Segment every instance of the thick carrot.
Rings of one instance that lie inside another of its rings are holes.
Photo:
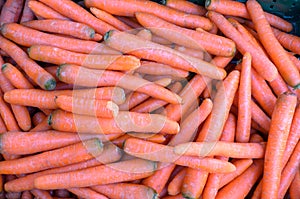
[[[103,152],[98,156],[86,161],[81,162],[69,165],[51,169],[46,170],[38,172],[21,177],[13,181],[5,183],[5,190],[11,192],[15,192],[19,191],[30,190],[34,188],[34,179],[40,176],[46,175],[49,174],[62,173],[79,170],[91,167],[99,166],[99,165],[111,163],[117,161],[121,158],[122,154],[122,152],[119,148],[112,144],[108,143],[104,145],[104,147]]]
[[[9,63],[5,63],[2,67],[1,69],[3,74],[11,83],[14,87],[19,88],[26,88],[30,89],[33,88],[32,84],[30,83],[18,69],[11,64]]]
[[[190,15],[180,11],[150,1],[146,1],[126,0],[127,1],[116,0],[104,1],[106,2],[95,0],[85,0],[85,4],[88,8],[91,7],[95,7],[106,11],[112,14],[123,16],[134,16],[135,13],[140,12],[145,12],[153,14],[166,20],[177,25],[190,28],[196,28],[200,27],[206,30],[210,30],[213,25],[208,19],[201,16],[194,15],[190,14]]]
[[[96,185],[100,185],[120,182],[129,181],[137,179],[141,179],[153,174],[153,172],[156,168],[156,163],[150,161],[139,159],[130,160],[104,165],[80,170],[71,172],[67,172],[58,174],[51,174],[38,177],[34,180],[34,186],[38,188],[45,189],[69,188],[74,187],[84,187]]]
[[[90,54],[120,54],[120,53],[100,43],[94,41],[90,41],[73,38],[68,38],[63,36],[59,36],[52,34],[45,33],[37,30],[32,29],[16,23],[12,23],[10,24],[6,24],[3,26],[1,28],[2,35],[11,40],[23,46],[29,47],[33,45],[47,45],[56,47],[75,52]],[[4,50],[6,48],[1,48]]]
[[[248,142],[250,137],[251,121],[251,62],[252,58],[250,54],[245,52],[242,63],[242,68],[241,72],[238,96],[239,103],[238,104],[238,116],[237,120],[236,141],[239,142]]]
[[[157,195],[154,190],[146,186],[137,184],[123,183],[115,183],[117,184],[100,185],[96,186],[92,186],[91,189],[92,189],[111,198],[120,199],[138,199],[142,198],[149,199],[153,199],[157,198]]]
[[[106,70],[107,71],[99,70],[94,70],[81,67],[74,65],[61,65],[58,69],[57,74],[58,78],[62,81],[68,83],[84,86],[94,87],[103,86],[118,86],[127,89],[144,93],[156,98],[164,100],[173,104],[181,103],[181,98],[176,94],[175,94],[161,86],[138,77],[131,75],[124,74],[124,73]]]
[[[300,193],[299,189],[300,183],[300,174],[299,170],[298,170],[289,188],[289,194],[291,199],[297,199],[299,197]]]
[[[248,19],[250,19],[249,10],[247,10],[246,5],[240,2],[235,1],[219,0],[206,0],[205,5],[206,9],[218,12],[219,13],[227,15],[242,17]],[[289,32],[293,29],[293,28],[292,24],[285,20],[275,15],[265,12],[263,14],[271,25],[284,31]]]
[[[276,103],[272,116],[271,124],[266,148],[264,164],[264,173],[262,181],[262,199],[267,198],[277,198],[280,182],[280,177],[282,169],[282,165],[281,167],[284,152],[294,113],[297,101],[297,97],[293,94],[289,93],[285,93],[280,95]]]
[[[297,54],[300,54],[300,38],[297,36],[283,32],[274,28],[272,29],[275,36],[283,47]]]
[[[193,168],[201,169],[205,170],[209,172],[218,172],[225,173],[230,172],[235,170],[232,164],[220,160],[209,158],[202,158],[202,159],[189,156],[182,156],[176,155],[173,151],[173,147],[163,145],[141,140],[134,138],[130,138],[125,141],[124,146],[124,151],[134,156],[155,161],[175,163],[176,164]]]
[[[203,16],[207,11],[204,7],[200,6],[188,1],[182,0],[166,0],[162,3],[167,6],[180,11],[184,12],[188,14],[200,15]]]
[[[95,34],[95,30],[92,28],[86,25],[81,23],[64,20],[50,19],[46,19],[48,20],[36,20],[28,21],[21,24],[24,25],[24,26],[38,30],[53,33],[57,33],[61,34],[68,35],[81,39],[87,40],[91,40],[94,39]]]
[[[235,52],[235,46],[234,42],[229,39],[219,36],[203,31],[195,31],[177,26],[161,19],[153,15],[146,13],[136,13],[135,15],[139,22],[146,28],[150,29],[155,34],[171,41],[180,45],[195,49],[205,50],[212,54],[222,56],[233,56]]]
[[[2,49],[9,54],[24,71],[30,78],[42,88],[48,90],[52,90],[56,87],[56,82],[54,78],[47,72],[27,56],[27,54],[20,48],[15,44],[8,40],[0,36],[0,48]]]
[[[74,97],[62,95],[55,97],[55,102],[60,109],[70,112],[78,114],[88,115],[92,116],[110,118],[114,117],[118,114],[119,110],[119,108],[116,104],[111,101],[101,100],[97,100],[81,98]]]
[[[30,21],[34,19],[34,14],[32,10],[30,9],[28,5],[30,0],[25,0],[24,6],[23,9],[22,15],[20,19],[20,23],[27,22],[25,21]]]
[[[68,188],[67,190],[71,192],[81,198],[85,198],[102,199],[108,199],[107,197],[95,191],[90,188],[86,188],[88,187],[84,188]]]
[[[278,73],[278,72],[274,64],[264,55],[258,52],[253,44],[244,39],[240,33],[231,25],[229,21],[227,21],[225,17],[220,14],[217,13],[212,11],[209,11],[207,15],[217,26],[227,37],[231,39],[236,43],[237,47],[237,49],[243,53],[249,52],[252,56],[253,64],[254,67],[263,78],[269,81],[273,80],[277,77]]]
[[[9,23],[18,22],[21,14],[22,13],[23,5],[24,0],[7,0],[4,4],[2,10],[1,9],[0,20],[0,26],[1,26],[6,23]]]
[[[281,174],[279,190],[278,191],[278,197],[279,199],[283,199],[294,178],[297,173],[298,171],[299,173],[300,157],[300,143],[298,140],[298,143],[295,148],[288,162],[284,168],[283,169]]]
[[[219,191],[216,197],[216,199],[227,198],[236,198],[236,199],[240,198],[244,198],[249,192],[255,183],[259,178],[261,175],[263,171],[263,160],[255,160],[251,166],[242,174],[236,178],[224,187]]]
[[[246,5],[251,18],[258,34],[261,42],[280,73],[286,82],[290,85],[295,87],[300,86],[300,74],[293,62],[289,58],[287,54],[274,35],[269,23],[263,13],[262,8],[258,2],[252,0],[248,1]],[[280,57],[280,59],[277,58]]]
[[[135,35],[132,35],[128,33],[113,31],[113,30],[106,33],[104,37],[105,43],[106,44],[111,47],[119,50],[122,52],[131,54],[141,58],[159,62],[165,64],[181,69],[190,71],[205,75],[214,79],[223,79],[227,73],[222,69],[218,68],[215,66],[202,60],[189,56],[183,54],[177,51],[162,45],[157,44],[150,41],[144,40]]]
[[[131,30],[131,27],[127,25],[118,19],[116,18],[112,15],[108,13],[103,10],[93,7],[91,7],[90,10],[96,17],[103,21],[112,26],[116,29],[122,31],[127,31]]]
[[[9,107],[5,102],[3,99],[3,95],[1,91],[0,100],[0,114],[6,127],[8,131],[19,131],[20,129],[18,125],[14,116]]]
[[[28,6],[34,13],[37,17],[41,17],[47,19],[55,19],[66,20],[70,20],[70,19],[62,15],[46,5],[38,1],[30,0],[28,4]]]
[[[31,193],[37,198],[44,199],[53,199],[49,192],[50,191],[41,190],[37,189],[33,189],[32,191],[31,189]]]
[[[176,195],[180,193],[180,190],[183,183],[184,178],[186,174],[186,169],[182,169],[172,180],[168,185],[168,194],[171,195]]]

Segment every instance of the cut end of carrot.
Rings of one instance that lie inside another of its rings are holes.
[[[119,108],[118,105],[117,105],[111,101],[108,101],[107,104],[106,108],[112,111],[112,112],[113,117],[116,117],[117,116],[119,112]]]
[[[115,30],[110,30],[106,32],[103,37],[104,41],[107,41]]]
[[[47,81],[44,85],[45,89],[48,90],[54,90],[56,86],[56,82],[55,79],[51,79]]]

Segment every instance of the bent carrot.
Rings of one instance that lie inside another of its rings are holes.
[[[0,36],[0,48],[2,49],[9,54],[24,71],[30,78],[42,88],[48,90],[52,90],[56,87],[56,82],[54,78],[47,72],[36,63],[28,57],[26,53],[20,48],[15,44],[8,40]]]
[[[184,12],[188,14],[200,15],[202,16],[207,12],[205,8],[201,6],[195,4],[191,2],[183,0],[165,0],[163,4],[174,9]]]
[[[2,10],[1,9],[0,20],[0,26],[1,26],[6,23],[11,23],[20,21],[19,20],[19,18],[22,12],[23,4],[24,0],[7,0],[4,4]]]
[[[95,191],[90,188],[68,188],[67,190],[71,192],[79,197],[84,198],[103,199],[108,199],[107,197]]]
[[[150,188],[143,185],[126,183],[115,183],[117,184],[100,185],[96,186],[92,186],[91,189],[92,189],[111,198],[133,199],[145,198],[146,199],[152,199],[157,198],[157,195],[154,190]]]
[[[42,3],[38,1],[30,0],[28,4],[28,7],[34,12],[36,16],[41,17],[47,19],[53,19],[66,20],[70,20],[70,19],[62,15],[51,8]]]
[[[129,181],[137,179],[141,179],[151,175],[156,168],[156,163],[150,161],[139,159],[132,159],[134,160],[129,160],[110,164],[89,168],[71,172],[67,172],[58,174],[51,174],[38,177],[34,180],[34,186],[41,189],[56,189],[60,188],[83,187],[107,184],[120,182]],[[111,175],[106,175],[109,173]]]
[[[30,9],[28,5],[30,0],[25,0],[24,6],[21,18],[20,19],[20,23],[27,22],[25,21],[30,21],[34,19],[34,14],[32,10]]]

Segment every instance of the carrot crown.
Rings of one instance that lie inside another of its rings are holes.
[[[115,30],[110,30],[106,32],[103,37],[104,41],[108,40],[109,39],[111,35]]]

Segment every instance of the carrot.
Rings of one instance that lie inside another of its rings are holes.
[[[184,12],[188,14],[199,15],[203,16],[207,12],[205,8],[201,6],[195,4],[191,2],[183,0],[166,0],[162,3],[165,5],[174,9]]]
[[[9,63],[5,63],[2,67],[1,69],[3,74],[11,83],[14,87],[19,88],[26,88],[30,89],[33,88],[32,84],[30,83],[18,69]]]
[[[248,19],[250,19],[249,10],[247,10],[246,5],[240,2],[223,0],[206,0],[205,5],[206,9],[210,10],[215,11],[222,14],[234,16],[241,17]],[[290,32],[293,28],[292,24],[281,18],[275,15],[265,12],[263,13],[270,24],[275,27],[287,32]]]
[[[236,178],[224,187],[219,191],[216,197],[217,199],[226,198],[237,198],[235,199],[241,198],[245,198],[251,189],[252,187],[259,178],[261,175],[263,171],[263,160],[255,160],[251,166],[242,174]]]
[[[32,189],[34,190],[31,190],[31,192],[36,198],[45,199],[52,199],[52,197],[48,191],[36,189]]]
[[[119,110],[119,108],[116,104],[111,101],[101,100],[91,100],[83,98],[72,97],[70,96],[60,95],[55,98],[55,102],[60,109],[70,112],[78,114],[88,115],[92,116],[110,118],[114,117],[118,114]]]
[[[36,16],[41,17],[47,19],[54,19],[67,20],[71,20],[65,16],[62,15],[46,5],[38,1],[30,0],[28,4],[28,7],[33,11]]]
[[[146,13],[136,13],[135,15],[138,20],[144,27],[149,29],[155,34],[171,41],[180,45],[191,48],[196,49],[206,50],[210,53],[215,55],[224,56],[233,56],[235,52],[235,46],[234,42],[226,38],[219,36],[203,31],[195,31],[180,27],[163,20],[153,15]]]
[[[289,57],[291,60],[295,65],[298,69],[300,72],[300,62],[299,58],[297,58],[293,55],[289,54]]]
[[[52,129],[50,125],[48,123],[48,119],[47,117],[43,119],[43,121],[36,126],[29,131],[31,132],[37,132],[50,130]]]
[[[22,192],[22,194],[21,199],[32,199],[33,197],[30,191],[26,191]]]
[[[87,198],[104,199],[108,199],[107,197],[99,193],[98,193],[90,188],[68,188],[68,192],[69,191],[78,196],[79,197],[83,198]]]
[[[23,46],[29,47],[33,45],[47,45],[56,47],[75,52],[90,54],[120,54],[120,53],[108,47],[103,44],[92,41],[83,40],[74,38],[68,38],[63,36],[59,36],[52,34],[45,33],[37,30],[32,29],[16,23],[12,23],[10,24],[4,24],[1,28],[2,35],[11,40]],[[1,49],[5,50],[4,48]]]
[[[163,87],[156,84],[140,78],[122,73],[113,71],[109,71],[97,70],[88,69],[74,65],[61,65],[57,71],[57,75],[60,80],[64,82],[79,85],[92,87],[105,86],[118,86],[127,89],[140,92],[156,98],[164,100],[168,102],[176,104],[181,103],[181,99],[178,95],[171,92]]]
[[[120,30],[121,31],[127,31],[131,29],[131,27],[127,25],[118,19],[116,18],[112,15],[108,13],[103,10],[93,7],[91,7],[90,10],[96,17],[103,21],[112,26],[116,29]]]
[[[96,186],[92,186],[91,189],[92,189],[111,198],[120,199],[137,199],[142,198],[149,199],[153,199],[157,198],[157,195],[154,190],[150,188],[143,185],[136,184],[122,183],[115,183],[117,184],[100,185]]]
[[[251,116],[253,120],[254,121],[263,129],[265,133],[269,132],[270,126],[270,119],[260,108],[252,99],[251,102]]]
[[[7,129],[5,124],[1,116],[0,119],[0,134],[1,134],[8,131],[7,130]]]
[[[18,125],[14,116],[9,107],[5,102],[3,99],[3,95],[1,91],[0,102],[0,112],[1,118],[2,118],[5,125],[8,131],[19,131],[20,129]]]
[[[6,23],[9,23],[18,22],[23,8],[23,0],[7,0],[4,4],[2,10],[1,9],[0,20],[0,26],[1,26]]]
[[[6,191],[15,192],[19,191],[30,190],[34,188],[34,179],[40,176],[51,174],[62,173],[79,170],[97,166],[110,163],[117,161],[121,158],[122,154],[122,152],[119,148],[112,144],[108,143],[104,145],[104,147],[103,152],[98,156],[86,161],[81,162],[69,165],[51,169],[46,170],[38,172],[24,176],[12,181],[6,183],[5,185],[5,189]]]
[[[289,58],[285,51],[278,41],[274,35],[270,26],[264,15],[260,4],[253,0],[248,1],[246,5],[249,12],[251,18],[255,26],[260,39],[263,45],[266,50],[282,76],[289,85],[297,87],[300,83],[300,74],[296,67],[293,63]],[[282,57],[279,60],[278,57]]]
[[[151,41],[152,39],[152,34],[150,30],[146,29],[143,29],[141,30],[136,34],[137,36],[146,40]]]
[[[25,0],[24,6],[23,9],[22,15],[20,19],[20,23],[27,22],[25,21],[30,21],[34,19],[34,14],[32,10],[30,9],[28,5],[30,0]]]
[[[46,117],[46,115],[42,112],[39,112],[35,113],[32,117],[32,122],[34,126],[36,126],[42,122]]]
[[[166,196],[161,199],[184,199],[186,198],[181,195],[183,194],[177,194],[179,195],[171,196]]]
[[[116,18],[119,19],[119,20],[127,25],[132,28],[130,31],[131,32],[135,33],[138,32],[134,29],[139,29],[143,27],[134,19],[136,18],[130,17],[117,16],[115,15]]]
[[[207,15],[217,26],[224,34],[226,36],[231,39],[236,43],[237,47],[237,49],[243,53],[249,52],[252,56],[253,64],[254,67],[263,78],[269,81],[273,80],[277,77],[278,73],[276,68],[274,64],[264,55],[258,52],[253,44],[244,39],[238,31],[231,25],[229,21],[227,21],[225,17],[222,16],[222,15],[212,11],[209,11]]]
[[[206,30],[210,30],[212,27],[212,23],[208,19],[201,16],[193,15],[188,15],[185,13],[150,1],[142,1],[128,0],[124,1],[118,0],[112,0],[108,2],[104,2],[95,0],[85,0],[85,4],[88,8],[91,7],[95,7],[106,11],[112,14],[123,16],[134,16],[135,13],[140,12],[146,12],[155,15],[164,19],[165,20],[175,24],[181,26],[189,28],[195,28],[200,27]]]
[[[180,156],[176,155],[173,151],[173,147],[163,145],[145,141],[138,139],[134,138],[130,138],[125,141],[124,146],[124,151],[129,154],[138,157],[154,161],[167,162],[173,162],[176,164],[193,168],[201,169],[205,170],[209,172],[218,172],[225,173],[230,172],[236,170],[230,163],[215,159],[209,158],[203,158],[201,159],[189,156]]]
[[[89,168],[71,172],[67,172],[58,174],[51,174],[38,177],[34,180],[34,186],[38,188],[45,189],[69,188],[74,187],[84,187],[96,185],[100,185],[120,182],[129,181],[137,179],[141,179],[153,174],[153,172],[156,168],[156,163],[150,161],[139,159],[130,160]]]
[[[168,185],[168,194],[171,195],[176,195],[180,193],[180,190],[183,183],[184,178],[186,174],[186,170],[184,169],[182,169],[172,180]]]
[[[113,140],[113,143],[119,147],[123,147],[123,145],[126,139],[133,137],[137,137],[142,139],[156,143],[162,143],[166,141],[166,139],[163,135],[159,134],[145,134],[142,136],[141,137],[141,133],[130,133],[130,136],[127,132],[127,134],[124,134],[124,135]]]
[[[284,168],[283,169],[281,174],[279,190],[278,191],[278,198],[283,199],[294,178],[297,173],[298,171],[299,173],[300,157],[300,142],[298,142],[288,162]]]
[[[300,54],[300,38],[294,35],[283,32],[280,31],[280,30],[273,28],[272,30],[275,36],[283,47],[297,54]]]
[[[289,194],[291,199],[296,199],[300,194],[299,190],[300,182],[300,175],[299,170],[298,170],[289,188]]]
[[[182,46],[174,44],[172,44],[168,47],[172,47],[171,48],[176,50],[186,55],[190,56],[203,60],[208,61],[205,58],[205,52],[204,52],[200,50],[189,48]]]
[[[219,56],[215,56],[211,61],[211,63],[221,68],[225,68],[230,62],[233,58],[234,57],[227,57]]]
[[[27,54],[20,48],[16,45],[10,41],[0,36],[0,48],[2,49],[9,54],[9,56],[13,58],[16,62],[32,80],[36,83],[42,88],[48,90],[52,90],[56,87],[56,82],[54,78],[47,72],[27,56]]]
[[[94,39],[95,35],[95,30],[92,28],[86,25],[81,23],[64,20],[50,19],[46,19],[48,20],[36,20],[28,21],[21,24],[23,25],[30,28],[42,31],[53,33],[57,33],[61,34],[68,35],[81,39],[87,40],[91,40]]]
[[[212,78],[217,79],[224,79],[226,72],[222,69],[220,69],[211,64],[199,59],[185,55],[167,47],[148,41],[142,39],[135,35],[133,35],[123,32],[118,32],[113,30],[106,33],[104,37],[105,43],[106,44],[111,47],[119,50],[125,53],[128,53],[137,56],[137,57],[159,62],[165,64],[181,69],[190,71],[205,75]]]
[[[264,164],[264,173],[262,183],[262,199],[267,198],[277,198],[280,182],[280,177],[282,169],[281,165],[286,144],[295,109],[297,101],[297,98],[294,94],[288,93],[280,95],[276,103],[272,116],[271,124],[266,148]]]

